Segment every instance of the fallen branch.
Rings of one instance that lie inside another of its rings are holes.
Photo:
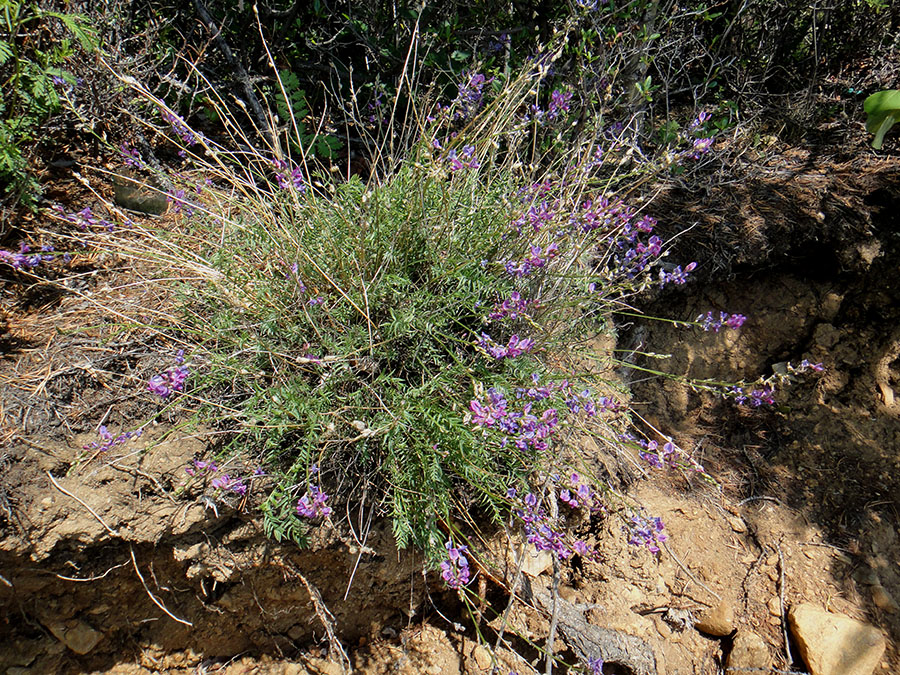
[[[533,586],[531,581],[525,576],[519,587],[525,600],[546,614],[552,615],[555,611],[558,615],[559,630],[566,643],[585,664],[599,657],[605,662],[616,664],[627,668],[637,675],[655,675],[657,671],[654,653],[648,644],[639,638],[620,631],[592,625],[585,620],[581,612],[571,603],[560,597],[554,599],[548,591]]]

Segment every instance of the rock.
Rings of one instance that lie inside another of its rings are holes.
[[[754,632],[747,630],[740,630],[735,637],[732,648],[726,660],[726,671],[730,669],[739,671],[743,669],[759,669],[768,670],[773,663],[767,646],[764,640]]]
[[[704,633],[715,636],[726,636],[731,634],[734,629],[734,612],[732,604],[726,600],[722,600],[718,605],[706,611],[695,625],[695,628]]]
[[[767,602],[767,607],[770,614],[774,617],[780,617],[782,613],[780,598],[774,596]]]
[[[887,644],[881,632],[872,626],[842,615],[830,613],[814,605],[806,603],[792,607],[789,613],[789,624],[801,656],[813,675],[870,675],[879,663]]]
[[[487,649],[481,645],[475,645],[471,653],[471,658],[473,659],[479,670],[486,671],[490,669],[491,663],[491,656]]]
[[[743,519],[739,517],[728,517],[728,522],[733,531],[737,533],[747,533],[747,526]]]
[[[881,609],[889,613],[897,613],[900,609],[897,602],[885,588],[880,584],[876,584],[871,587],[873,602],[874,604]]]
[[[168,205],[167,195],[154,180],[142,178],[134,171],[125,171],[122,176],[113,176],[114,192],[114,202],[119,206],[128,210],[151,215],[160,215],[166,212]]]
[[[45,625],[55,637],[76,653],[82,655],[87,654],[93,650],[103,636],[101,632],[97,631],[83,621],[75,621],[66,623],[58,622],[50,622]]]

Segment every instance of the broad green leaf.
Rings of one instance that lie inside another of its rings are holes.
[[[871,95],[864,101],[864,110],[867,114],[866,129],[869,133],[875,134],[872,145],[876,149],[881,149],[884,137],[887,132],[896,122],[900,121],[900,90],[884,90]]]

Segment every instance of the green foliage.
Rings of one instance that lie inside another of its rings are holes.
[[[309,129],[306,121],[310,113],[310,109],[305,92],[297,75],[290,71],[278,71],[278,78],[282,91],[277,93],[274,97],[279,118],[285,122],[289,122],[292,129],[291,141],[293,150],[302,156],[308,151],[324,159],[330,159],[341,146],[340,140],[334,136],[320,133],[316,128]]]
[[[4,182],[6,195],[21,200],[27,205],[33,205],[38,195],[38,182],[29,174],[26,150],[36,144],[41,136],[38,132],[49,116],[59,111],[61,103],[60,91],[75,86],[76,79],[62,67],[77,51],[69,39],[55,39],[44,42],[33,37],[42,33],[38,28],[48,23],[59,22],[65,31],[73,35],[82,49],[90,51],[97,47],[96,38],[85,17],[42,9],[37,3],[14,0],[0,0],[0,90],[2,97],[0,104],[0,182]]]
[[[357,180],[335,186],[333,196],[308,192],[297,201],[280,197],[264,211],[258,206],[226,230],[222,248],[207,252],[236,296],[248,300],[243,308],[223,307],[215,285],[195,299],[216,330],[216,379],[247,393],[240,405],[241,415],[253,429],[254,444],[281,478],[265,509],[267,527],[274,536],[295,538],[300,532],[290,486],[306,485],[314,473],[328,485],[344,485],[341,502],[369,494],[392,519],[399,544],[436,550],[442,542],[439,525],[448,522],[456,501],[464,496],[474,504],[487,504],[528,473],[535,458],[489,448],[463,421],[474,381],[491,382],[510,377],[510,369],[492,367],[473,346],[485,310],[503,290],[495,275],[482,268],[479,261],[503,244],[498,236],[508,215],[503,196],[510,188],[505,181],[483,187],[465,180],[449,180],[409,162],[383,186],[370,190]],[[249,353],[252,363],[249,375],[244,364]],[[222,348],[232,344],[233,358]]]
[[[884,90],[871,95],[864,101],[864,110],[867,115],[866,131],[875,135],[871,147],[881,150],[883,141],[885,135],[896,122],[900,121],[900,90]]]

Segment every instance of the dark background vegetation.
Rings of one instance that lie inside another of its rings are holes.
[[[866,94],[897,84],[896,43],[900,28],[900,5],[879,0],[826,3],[795,0],[730,0],[726,2],[621,1],[461,2],[252,2],[248,0],[28,2],[8,0],[0,14],[0,88],[0,173],[3,212],[8,218],[16,206],[36,207],[47,170],[78,159],[70,155],[136,139],[125,112],[130,103],[104,63],[147,82],[159,96],[196,126],[215,130],[217,120],[211,101],[218,91],[228,98],[224,103],[245,114],[248,130],[264,128],[272,112],[283,122],[287,110],[271,103],[279,74],[308,139],[319,137],[305,152],[345,162],[365,154],[371,140],[389,133],[390,101],[412,89],[451,99],[466,70],[503,77],[536,56],[556,29],[567,31],[566,47],[552,65],[551,77],[575,91],[583,119],[601,112],[609,122],[630,122],[644,144],[662,142],[674,111],[705,106],[719,111],[721,127],[763,121],[800,139],[809,136],[815,122],[840,110],[855,117]],[[82,113],[81,121],[65,108],[60,98],[69,98]],[[53,83],[52,77],[64,77],[68,86]]]

